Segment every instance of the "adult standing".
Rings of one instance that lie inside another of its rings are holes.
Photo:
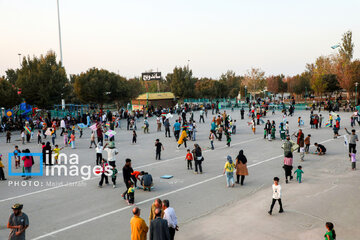
[[[242,121],[244,118],[244,111],[245,113],[243,106],[240,111]]]
[[[65,132],[65,127],[66,127],[64,118],[62,118],[60,122],[60,126],[62,130],[61,131],[60,136],[63,136],[64,130]]]
[[[150,222],[156,218],[155,210],[158,209],[162,209],[162,203],[161,199],[157,198],[158,199],[155,199],[153,204],[152,205],[150,210],[149,221]],[[163,216],[163,212],[162,210],[160,215],[162,218]]]
[[[170,132],[170,123],[168,118],[167,118],[164,123],[165,131],[165,137],[171,137]]]
[[[115,144],[114,142],[110,142],[108,145],[108,143],[104,146],[104,150],[107,151],[108,155],[108,159],[107,160],[110,166],[115,167],[116,163],[116,158],[115,156],[119,153],[117,149],[115,148]]]
[[[45,146],[42,150],[43,158],[43,163],[46,165],[52,165],[52,151],[50,143],[51,142],[47,142]]]
[[[292,148],[293,144],[290,140],[290,138],[291,137],[287,136],[285,141],[283,145],[282,146],[282,147],[284,151],[284,156],[287,157],[291,157],[291,158],[293,157],[292,152]]]
[[[126,158],[128,159],[125,160],[125,164],[122,170],[123,174],[123,179],[126,186],[126,190],[125,191],[121,196],[126,200],[126,196],[131,185],[131,180],[132,176],[131,173],[133,173],[133,170],[131,166],[131,159]]]
[[[192,153],[193,153],[195,164],[195,172],[193,173],[198,174],[198,170],[199,171],[201,175],[202,173],[202,162],[204,159],[202,155],[202,151],[199,145],[198,144],[194,144],[194,149]]]
[[[350,140],[349,138],[349,153],[352,153],[354,149],[355,151],[356,149],[356,143],[358,140],[358,135],[356,134],[356,130],[354,129],[352,129],[351,134],[347,129],[346,127],[345,130],[349,136]]]
[[[146,235],[148,231],[148,227],[145,222],[140,216],[140,212],[141,210],[137,207],[136,207],[132,210],[133,216],[130,221],[131,231],[131,240],[146,240]]]
[[[181,126],[181,125],[177,119],[173,126],[174,135],[177,142],[179,139],[180,132]]]
[[[238,155],[236,159],[236,166],[235,164],[237,179],[236,183],[239,184],[239,179],[241,175],[241,185],[243,185],[245,177],[246,176],[248,175],[247,160],[246,156],[243,154],[243,150],[240,150]]]
[[[205,123],[204,118],[204,109],[203,107],[200,111],[200,117],[199,122],[200,124],[202,119],[203,123]]]
[[[264,139],[267,138],[269,138],[269,136],[271,133],[271,125],[270,120],[267,120],[266,124],[265,125],[264,129],[266,132],[266,134],[264,134]]]
[[[297,136],[296,134],[297,140],[297,144],[299,145],[298,152],[300,152],[300,148],[303,147],[304,147],[304,132],[303,134],[302,129],[299,129]]]
[[[161,213],[162,213],[161,209],[157,208],[155,210],[155,219],[151,221],[150,226],[150,240],[171,240],[170,235],[168,227],[168,223],[167,220],[161,218]]]
[[[174,240],[175,232],[178,231],[177,218],[177,217],[173,208],[171,206],[170,208],[169,200],[164,200],[163,203],[163,208],[164,214],[163,219],[167,220],[169,229],[170,239],[173,240]]]
[[[28,216],[24,213],[22,211],[23,205],[21,204],[14,204],[12,207],[13,212],[10,216],[7,224],[7,228],[11,229],[11,231],[9,235],[9,240],[25,240],[25,232],[29,225],[29,220]]]
[[[292,173],[293,165],[292,167],[293,162],[293,158],[291,157],[286,157],[285,155],[284,159],[284,163],[283,167],[285,172],[285,175],[286,183],[288,183],[288,177],[289,177],[291,181],[293,178]]]
[[[98,144],[100,141],[103,145],[103,131],[100,123],[98,121],[96,124],[97,129],[96,129]]]

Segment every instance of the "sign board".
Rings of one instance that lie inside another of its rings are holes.
[[[142,73],[142,80],[146,81],[155,80],[161,80],[161,72],[149,72],[147,73]]]

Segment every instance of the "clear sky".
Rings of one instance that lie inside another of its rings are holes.
[[[140,76],[141,72],[152,69],[161,71],[164,75],[172,70],[175,66],[185,66],[189,60],[195,76],[202,77],[207,76],[217,78],[223,73],[230,69],[239,74],[243,74],[252,67],[259,67],[265,71],[267,75],[278,74],[293,75],[303,71],[306,63],[314,62],[317,56],[334,53],[330,46],[340,42],[342,33],[352,29],[355,46],[354,58],[360,58],[360,0],[354,0],[214,0],[60,0],[60,8],[63,48],[63,60],[68,74],[80,73],[92,67],[104,68],[127,77]],[[44,54],[51,49],[57,53],[59,59],[59,45],[56,0],[0,0],[0,75],[4,74],[6,69],[19,67],[18,53],[29,56]]]

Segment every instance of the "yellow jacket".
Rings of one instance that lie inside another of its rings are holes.
[[[187,134],[185,130],[183,130],[180,137],[178,141],[178,144],[183,144],[184,140],[185,137],[186,139],[187,135]]]
[[[131,240],[146,240],[147,237],[148,227],[143,219],[135,215],[131,218],[130,222],[131,228]]]
[[[151,221],[155,219],[156,218],[155,213],[155,211],[156,207],[154,202],[151,207],[149,219],[149,223],[150,225]],[[163,218],[164,214],[164,212],[161,208],[161,218]]]
[[[4,168],[4,166],[1,160],[0,161],[0,167],[3,168]]]

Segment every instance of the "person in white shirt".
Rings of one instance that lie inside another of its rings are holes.
[[[175,235],[175,231],[178,231],[177,220],[177,218],[175,212],[173,208],[169,207],[169,200],[163,200],[162,205],[163,211],[164,209],[164,214],[163,219],[167,220],[169,229],[170,236],[170,240],[173,240]]]
[[[65,130],[66,125],[65,124],[65,120],[63,119],[61,119],[60,124],[60,126],[62,130],[60,134],[60,136],[63,136],[63,134]]]
[[[272,203],[270,209],[271,210],[267,212],[271,215],[272,215],[272,211],[274,206],[277,200],[279,202],[280,208],[279,213],[285,212],[284,211],[282,206],[281,197],[281,186],[279,184],[279,179],[278,177],[274,177],[274,184],[272,185],[273,195]]]
[[[119,154],[118,153],[118,151],[115,147],[115,143],[114,142],[110,142],[105,145],[103,149],[108,152],[108,157],[107,162],[108,160],[109,165],[115,167],[115,163],[116,159],[115,155]]]
[[[101,161],[102,161],[102,157],[103,147],[101,142],[99,142],[96,148],[96,165],[100,165]]]

